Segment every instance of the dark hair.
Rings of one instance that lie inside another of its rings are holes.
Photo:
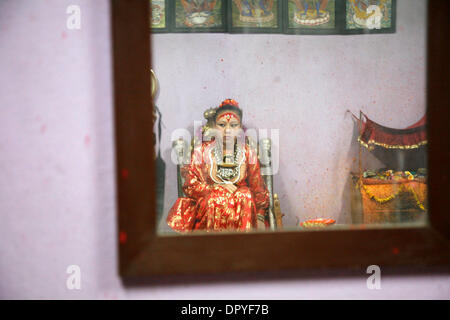
[[[218,108],[216,111],[214,121],[216,122],[219,115],[226,111],[230,111],[235,112],[239,117],[241,125],[242,123],[242,110],[239,108],[235,106],[231,105],[223,105],[223,106]]]

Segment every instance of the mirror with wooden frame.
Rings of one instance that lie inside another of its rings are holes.
[[[150,1],[113,0],[112,6],[118,209],[118,245],[120,256],[120,274],[125,277],[149,275],[206,273],[379,265],[430,265],[450,263],[449,172],[449,142],[447,126],[449,94],[448,46],[446,39],[448,3],[444,1],[397,1],[396,33],[390,34],[328,35],[237,34],[217,33],[160,33],[150,35]]]

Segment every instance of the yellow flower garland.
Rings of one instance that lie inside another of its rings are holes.
[[[424,211],[426,210],[424,206],[420,201],[416,192],[409,186],[404,186],[402,185],[403,189],[404,188],[411,193],[412,193],[415,199],[416,203],[420,209]]]
[[[426,211],[425,207],[424,207],[423,203],[421,203],[416,192],[409,186],[404,186],[406,185],[401,184],[397,191],[393,194],[385,198],[381,198],[377,197],[368,189],[366,185],[362,184],[362,182],[360,182],[361,185],[369,197],[371,199],[381,204],[383,204],[392,200],[398,196],[401,190],[402,191],[409,192],[413,195],[417,205],[421,210]]]
[[[369,198],[374,200],[377,202],[382,204],[390,201],[397,197],[401,189],[400,187],[394,194],[393,194],[385,198],[379,198],[377,197],[372,193],[368,190],[367,186],[362,184],[362,186],[365,191],[369,197]]]

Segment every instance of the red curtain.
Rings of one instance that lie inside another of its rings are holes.
[[[426,116],[423,116],[419,121],[404,129],[396,129],[383,126],[369,119],[365,114],[361,112],[365,119],[361,119],[361,133],[358,140],[364,145],[369,148],[375,145],[385,148],[402,149],[412,149],[417,148],[427,143],[426,130]]]

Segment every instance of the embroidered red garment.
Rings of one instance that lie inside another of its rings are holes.
[[[367,147],[372,147],[375,145],[386,148],[409,149],[417,148],[427,143],[426,130],[426,115],[416,123],[404,129],[396,129],[383,126],[369,119],[366,115],[362,113],[366,121],[362,120],[361,126],[362,124],[361,133],[359,139],[360,142]]]
[[[215,186],[217,164],[212,154],[216,141],[203,143],[195,148],[190,164],[182,168],[182,175],[186,178],[182,189],[187,196],[178,198],[170,210],[166,221],[171,228],[179,232],[186,232],[196,230],[216,231],[227,230],[248,231],[257,227],[257,214],[264,215],[269,203],[269,193],[260,172],[260,164],[255,151],[245,144],[239,178],[234,184],[238,187],[234,193],[230,193],[227,189],[221,186]],[[264,223],[268,228],[268,221]]]

